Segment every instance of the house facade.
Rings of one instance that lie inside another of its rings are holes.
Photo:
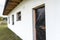
[[[33,22],[33,8],[34,8],[43,4],[44,4],[44,1],[38,0],[39,1],[35,0],[36,1],[32,0],[25,0],[21,2],[16,8],[12,10],[8,16],[9,17],[11,18],[7,20],[9,21],[8,22],[10,21],[10,24],[9,22],[8,25],[11,30],[12,30],[19,36],[24,40],[34,40],[32,39],[36,40],[36,36],[35,38],[36,35],[34,35],[34,31]],[[21,20],[17,21],[17,13],[20,12],[21,12]],[[14,23],[12,23],[13,19],[12,20],[12,15],[14,15]],[[40,3],[40,1],[41,1],[41,2]]]
[[[54,15],[51,15],[53,10],[55,10],[53,9],[54,8],[54,6],[52,6],[54,3],[50,1],[45,1],[45,0],[24,0],[18,4],[14,9],[12,9],[12,11],[9,12],[8,14],[6,14],[8,16],[8,28],[10,28],[12,31],[15,32],[19,37],[22,38],[23,40],[36,40],[36,29],[35,29],[35,12],[34,9],[41,7],[43,5],[45,6],[45,13],[46,13],[46,24],[45,25],[46,25],[46,36],[47,38],[46,38],[47,40],[53,40],[48,37],[53,34],[50,34],[50,31],[49,31],[50,26],[48,22],[50,22],[50,21],[52,22],[51,19],[54,20],[53,17]],[[52,18],[49,18],[51,16]],[[54,36],[51,36],[51,38]],[[54,24],[54,23],[51,23]],[[46,6],[46,5],[48,5]],[[55,14],[53,13],[53,14]],[[52,7],[51,7],[52,6]],[[5,14],[4,14],[5,15]],[[48,20],[48,21],[47,20]],[[49,27],[48,26],[49,26]],[[47,29],[48,28],[48,29]],[[48,34],[48,35],[47,35]]]

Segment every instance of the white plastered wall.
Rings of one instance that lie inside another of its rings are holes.
[[[20,37],[24,40],[33,40],[33,26],[32,22],[33,24],[32,17],[33,19],[32,14],[32,8],[33,8],[42,4],[44,4],[44,1],[40,0],[36,1],[38,0],[26,0],[24,1],[18,5],[15,9],[12,10],[8,16],[10,17],[10,24],[8,24],[8,28],[9,28],[13,31]],[[21,21],[15,21],[17,20],[16,17],[17,12],[18,12],[21,11]],[[12,15],[14,15],[14,25],[12,25]]]
[[[46,33],[46,40],[60,40],[60,0],[46,0],[45,4],[46,2],[46,24],[47,28]]]

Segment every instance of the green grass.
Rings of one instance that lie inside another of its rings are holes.
[[[4,24],[0,25],[0,40],[23,40],[19,37],[7,27],[7,24]]]

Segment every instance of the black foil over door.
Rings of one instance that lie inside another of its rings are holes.
[[[45,7],[40,8],[36,9],[36,40],[46,40],[46,32],[45,27],[46,29],[45,24]]]

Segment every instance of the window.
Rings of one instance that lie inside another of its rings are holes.
[[[21,12],[18,12],[17,15],[17,21],[21,21]]]
[[[14,25],[14,15],[12,15],[12,25]]]

